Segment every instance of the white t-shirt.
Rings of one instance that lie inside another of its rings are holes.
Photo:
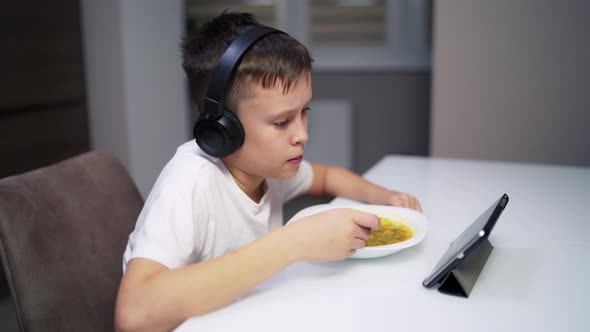
[[[171,269],[223,255],[258,238],[270,230],[283,226],[283,203],[290,199],[307,191],[311,186],[313,175],[311,165],[305,161],[301,163],[299,171],[293,177],[286,180],[266,179],[267,189],[259,203],[254,202],[239,188],[231,174],[220,159],[209,156],[200,150],[193,139],[178,148],[174,156],[163,169],[149,195],[139,216],[134,230],[130,235],[123,258],[123,271],[131,259],[139,257],[153,260],[162,264]]]

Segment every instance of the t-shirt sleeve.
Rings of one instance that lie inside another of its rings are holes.
[[[162,264],[171,269],[176,268],[190,264],[194,260],[195,242],[195,230],[192,205],[190,200],[176,192],[173,187],[161,188],[156,192],[151,193],[139,217],[137,225],[129,244],[130,253],[125,259],[126,263],[133,258],[146,258]]]
[[[293,177],[288,179],[283,182],[281,187],[283,202],[285,202],[293,198],[305,193],[310,189],[313,179],[313,170],[311,165],[307,160],[303,160],[301,164],[297,173]]]

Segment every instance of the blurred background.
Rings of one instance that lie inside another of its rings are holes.
[[[37,0],[5,3],[0,14],[1,49],[0,68],[0,178],[38,168],[92,149],[112,151],[123,161],[145,198],[159,173],[179,145],[190,139],[194,115],[180,59],[179,43],[182,36],[225,9],[255,13],[262,23],[285,30],[308,46],[314,59],[313,86],[314,98],[309,126],[310,141],[306,149],[306,159],[343,166],[363,173],[386,154],[395,154],[553,164],[590,167],[590,37],[590,2],[583,0],[448,0],[442,1],[420,0],[234,0],[230,1],[166,0]],[[9,300],[0,303],[0,330],[16,330],[16,323],[10,312]],[[297,199],[286,205],[287,218],[300,208],[326,200]]]

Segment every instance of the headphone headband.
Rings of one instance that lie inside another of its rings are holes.
[[[227,90],[228,85],[247,50],[257,41],[267,35],[275,33],[285,33],[276,29],[264,26],[258,26],[239,35],[228,47],[221,57],[216,67],[208,84],[207,95],[205,99],[204,111],[214,118],[221,116],[224,112],[225,95]]]

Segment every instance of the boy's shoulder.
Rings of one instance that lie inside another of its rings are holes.
[[[220,159],[209,156],[199,149],[199,148],[193,139],[178,147],[174,155],[162,170],[154,186],[154,190],[161,190],[166,188],[170,188],[176,190],[182,190],[182,187],[192,191],[197,184],[204,185],[216,175],[222,175],[218,164]]]

